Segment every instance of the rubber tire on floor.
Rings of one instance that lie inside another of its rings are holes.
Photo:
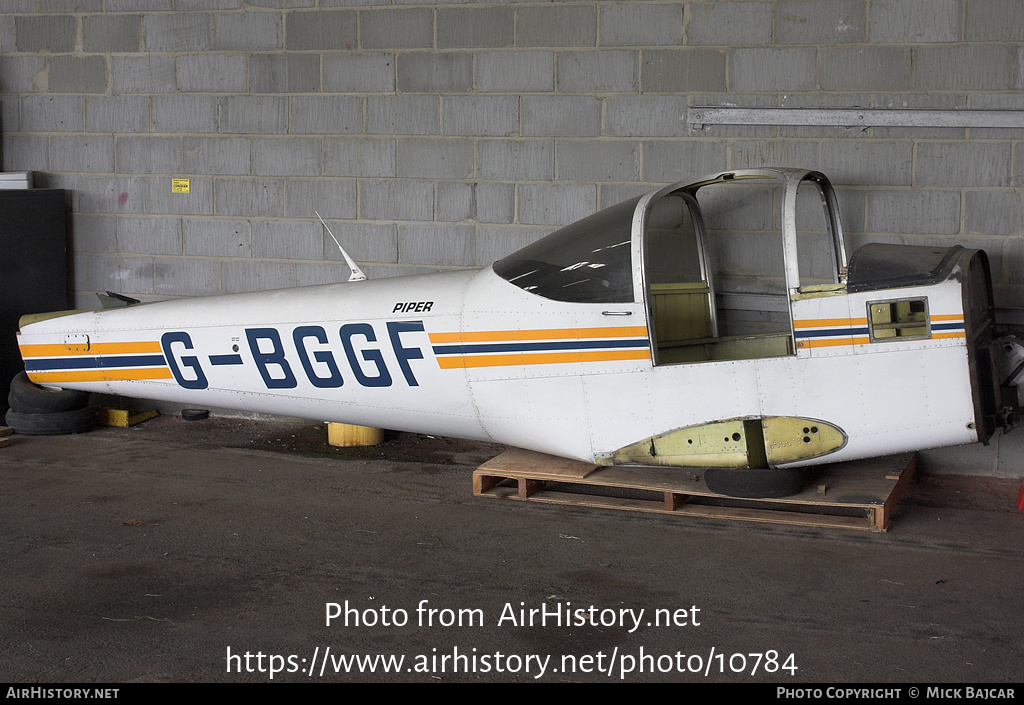
[[[733,497],[757,499],[779,498],[797,494],[803,489],[804,481],[803,472],[798,468],[775,468],[761,469],[739,468],[713,468],[705,470],[704,481],[708,488],[714,493]]]
[[[12,409],[7,412],[6,423],[17,433],[23,435],[62,435],[85,432],[91,430],[96,423],[96,408],[86,408],[62,412],[40,413],[30,413],[20,412]]]
[[[28,377],[25,371],[21,371],[12,379],[8,399],[10,407],[24,413],[48,413],[73,411],[82,409],[88,405],[90,393],[76,390],[51,389],[34,384]]]
[[[181,410],[181,419],[191,421],[204,420],[209,417],[209,411],[205,409],[185,408]]]
[[[16,411],[26,413],[63,413],[76,410],[75,408],[63,410],[53,411],[51,409],[43,407],[37,407],[26,403],[15,397],[13,394],[9,393],[8,398],[8,407]],[[77,408],[85,408],[83,406]]]

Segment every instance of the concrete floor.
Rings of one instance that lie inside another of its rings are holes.
[[[1013,507],[1017,481],[926,475],[909,488],[888,533],[814,529],[497,501],[472,496],[471,471],[500,448],[430,437],[400,436],[375,449],[340,450],[327,447],[324,425],[218,419],[192,423],[165,415],[130,429],[107,428],[71,437],[22,437],[0,451],[1,496],[0,682],[255,682],[276,681],[510,681],[857,683],[1019,683],[1024,657],[1024,616],[1020,600],[1024,576],[1024,516]],[[398,673],[345,671],[340,658],[378,655],[404,657]],[[521,624],[519,616],[544,607],[573,611],[574,623]],[[327,611],[347,605],[349,613],[326,624]],[[674,621],[657,627],[653,618],[667,615]]]

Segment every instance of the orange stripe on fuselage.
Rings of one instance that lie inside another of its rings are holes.
[[[154,341],[145,341],[141,342],[113,343],[96,343],[89,345],[87,349],[82,350],[72,349],[69,345],[59,344],[28,344],[19,346],[23,358],[49,357],[86,356],[148,353],[162,353],[161,343]]]
[[[172,376],[170,370],[166,368],[100,369],[35,372],[27,373],[30,380],[38,384],[68,382],[85,382],[108,381],[141,380],[170,379]]]

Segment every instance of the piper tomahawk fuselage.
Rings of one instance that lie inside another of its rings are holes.
[[[986,257],[980,250],[866,244],[848,262],[833,189],[819,171],[756,169],[728,172],[670,186],[587,217],[483,269],[34,316],[23,318],[18,339],[30,379],[39,384],[177,402],[487,440],[596,463],[725,468],[792,467],[987,440],[1005,415],[994,367],[991,281]]]

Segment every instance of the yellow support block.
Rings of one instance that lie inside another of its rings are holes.
[[[159,415],[156,410],[151,410],[136,412],[121,409],[99,408],[97,416],[97,422],[101,425],[121,427],[125,428],[130,427]]]
[[[383,441],[384,433],[383,429],[357,425],[328,422],[328,440],[330,445],[341,447],[364,446],[377,445]]]

